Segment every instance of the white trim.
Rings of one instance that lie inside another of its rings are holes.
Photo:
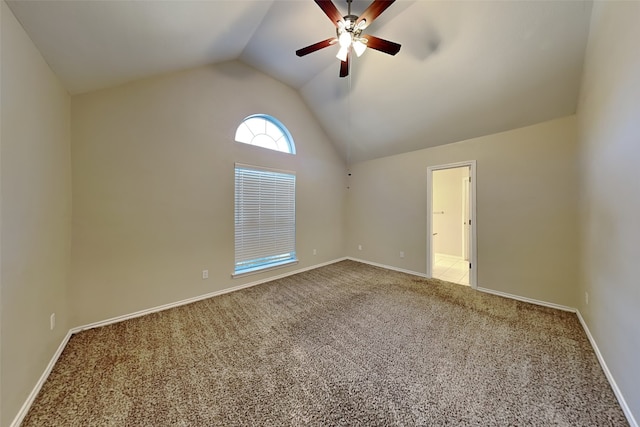
[[[43,373],[9,427],[19,427],[26,416],[34,401],[50,374],[67,344],[73,334],[86,330],[108,325],[143,316],[144,315],[153,313],[184,305],[220,295],[232,292],[282,278],[342,261],[348,259],[345,257],[307,267],[275,276],[221,290],[195,297],[139,311],[125,315],[115,317],[77,327],[71,328],[60,344]]]
[[[350,260],[412,275],[424,278],[429,278],[426,274],[387,265],[350,257],[343,257],[275,276],[217,291],[199,296],[116,317],[70,329],[60,344],[43,373],[9,427],[19,427],[70,339],[73,334],[82,331],[124,321],[152,313],[161,311],[247,288],[314,269],[346,260]],[[486,288],[478,287],[477,290],[483,292],[507,298],[566,311],[576,313],[610,385],[631,427],[640,427],[634,417],[624,397],[608,367],[590,331],[579,310],[566,306],[533,299]]]
[[[142,310],[132,313],[119,316],[73,328],[70,332],[75,333],[85,330],[104,326],[116,323],[150,314],[185,305],[195,302],[247,288],[300,273],[342,261],[348,258],[340,258],[323,263],[299,269],[278,275],[239,285],[190,298]]]
[[[264,172],[270,172],[291,175],[296,176],[296,171],[264,167],[262,166],[258,166],[247,164],[236,162],[234,168],[263,171]],[[277,151],[276,149],[272,151]]]
[[[408,274],[418,276],[424,278],[429,278],[425,273],[415,272],[417,271],[408,270],[388,265],[365,260],[351,257],[347,257],[346,259],[353,261],[371,265],[374,266],[383,268]]]
[[[511,294],[480,287],[476,290],[483,292],[521,301],[574,313],[576,314],[583,329],[588,338],[601,367],[627,419],[631,427],[640,427],[627,403],[612,374],[608,367],[602,354],[599,349],[597,344],[579,310],[575,308],[519,296]]]
[[[44,371],[14,419],[10,426],[11,427],[19,427],[26,416],[33,403],[54,367],[72,335],[71,329],[63,339],[58,348],[52,357]]]
[[[477,290],[483,292],[506,298],[551,308],[575,313],[577,310],[571,307],[557,304],[520,296],[490,289],[481,287],[477,287]],[[346,259],[387,269],[417,276],[424,278],[430,278],[426,274],[422,273],[395,267],[383,264],[351,257],[347,257]]]
[[[577,310],[571,307],[530,298],[507,293],[486,288],[478,287],[477,290],[482,292],[491,294],[511,299],[533,304],[547,307],[564,311],[575,313]]]
[[[299,260],[297,258],[290,260],[282,261],[279,263],[265,267],[264,266],[256,267],[247,271],[240,273],[232,273],[230,278],[235,279],[253,275],[260,274],[265,272],[283,268],[298,264]]]
[[[640,427],[627,403],[604,359],[600,351],[596,342],[579,310],[576,309],[575,311],[580,322],[586,334],[608,381],[631,427]]]
[[[476,160],[469,160],[460,162],[430,166],[427,167],[427,233],[427,244],[426,277],[431,278],[433,275],[433,269],[432,262],[434,254],[433,249],[433,229],[432,225],[433,209],[433,179],[432,175],[434,171],[439,170],[463,167],[469,167],[471,182],[469,187],[471,204],[469,214],[471,220],[469,250],[469,262],[472,264],[469,272],[469,284],[472,289],[477,289],[477,223],[476,170]]]

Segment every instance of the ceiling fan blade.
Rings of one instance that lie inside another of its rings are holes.
[[[394,0],[374,0],[372,4],[361,14],[356,24],[356,25],[365,19],[366,23],[363,28],[369,25],[383,12],[396,1]]]
[[[370,35],[362,35],[363,38],[368,39],[366,44],[369,48],[377,50],[390,55],[396,55],[400,51],[401,45],[397,43],[393,42]]]
[[[339,40],[334,37],[321,41],[311,45],[300,49],[295,52],[297,56],[301,57],[334,44]]]
[[[340,66],[340,77],[344,77],[348,76],[349,72],[349,65],[351,53],[349,52],[347,56],[347,57],[346,61],[341,61]]]
[[[314,0],[323,11],[326,14],[336,27],[338,26],[336,23],[343,20],[343,17],[331,0]]]

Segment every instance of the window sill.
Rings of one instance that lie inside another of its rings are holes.
[[[286,267],[297,264],[299,260],[295,259],[294,260],[290,260],[280,263],[263,267],[258,267],[254,269],[238,273],[233,273],[231,276],[233,279],[263,273],[269,271]]]

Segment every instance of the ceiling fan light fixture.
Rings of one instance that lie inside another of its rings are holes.
[[[351,50],[359,57],[369,48],[391,55],[395,55],[399,52],[401,45],[393,42],[370,35],[363,34],[363,30],[369,26],[377,17],[397,0],[374,0],[359,16],[351,14],[351,4],[353,0],[346,0],[348,8],[347,15],[342,16],[332,0],[314,0],[335,26],[336,30],[335,36],[303,48],[296,51],[296,55],[300,57],[335,44],[339,44],[339,50],[336,56],[341,61],[340,68],[340,77],[345,77],[349,75],[349,66]]]
[[[336,58],[337,58],[344,62],[347,60],[347,57],[349,49],[347,45],[347,47],[343,47],[341,46],[336,56]]]
[[[357,39],[353,41],[352,45],[357,57],[359,57],[363,54],[367,47],[367,45],[362,41],[358,39]]]
[[[343,31],[339,36],[339,43],[341,47],[341,49],[345,49],[349,47],[352,43],[352,37],[351,33],[347,31]]]

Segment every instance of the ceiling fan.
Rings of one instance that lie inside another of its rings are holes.
[[[340,69],[340,77],[346,77],[349,73],[349,66],[352,49],[359,58],[367,47],[392,55],[397,54],[401,48],[400,44],[362,33],[365,28],[369,25],[396,0],[374,0],[370,6],[364,11],[360,17],[351,14],[351,6],[352,0],[346,0],[348,5],[348,15],[342,16],[331,0],[314,0],[336,27],[336,36],[316,43],[296,51],[296,55],[300,57],[338,43],[340,48],[336,57],[341,60]]]

